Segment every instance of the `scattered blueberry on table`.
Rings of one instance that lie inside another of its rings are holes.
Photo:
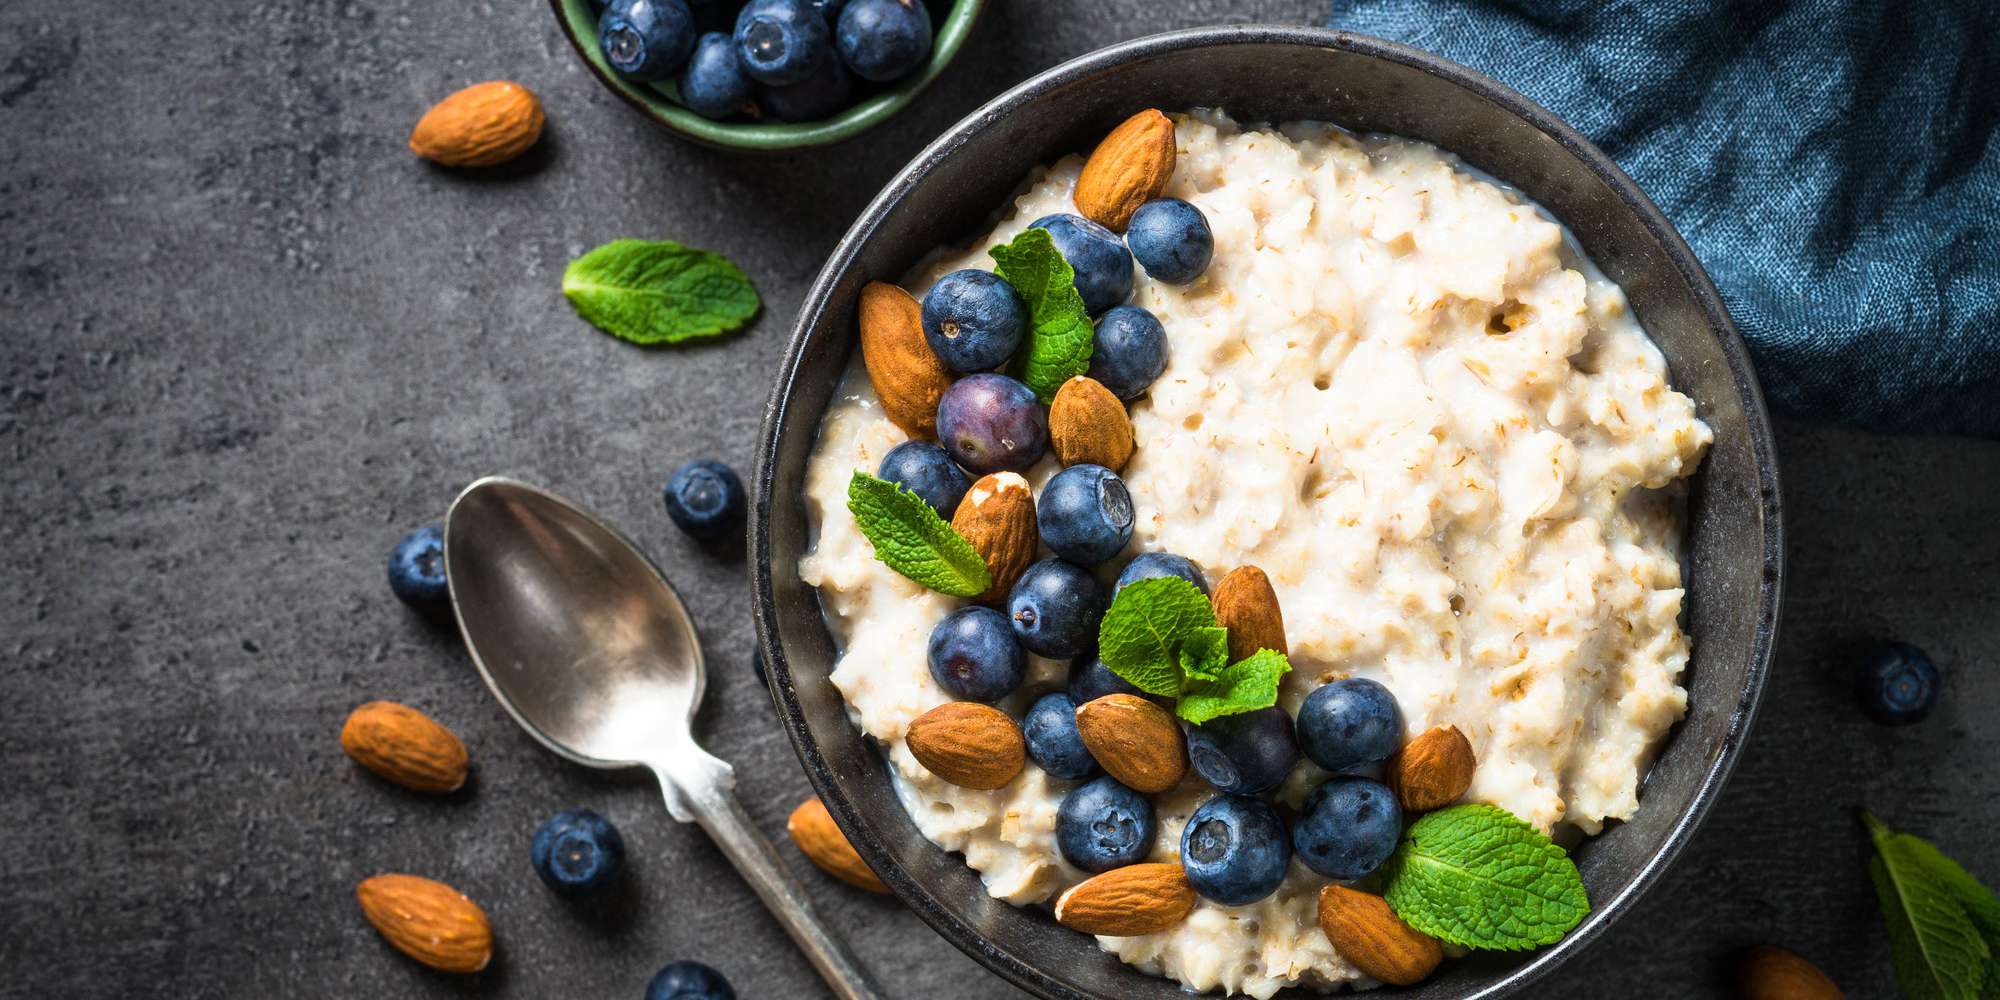
[[[1276,890],[1282,882],[1290,865],[1292,846],[1283,821],[1273,807],[1262,799],[1243,795],[1219,795],[1199,806],[1183,829],[1180,852],[1182,864],[1191,885],[1202,896],[1224,905],[1239,906],[1262,900]]]
[[[612,823],[590,809],[576,808],[557,813],[539,827],[531,840],[531,862],[537,874],[550,889],[567,896],[585,896],[601,890],[612,882],[622,865],[625,849],[622,837]]]
[[[1066,861],[1087,872],[1100,873],[1142,861],[1150,851],[1156,830],[1156,819],[1149,799],[1108,776],[1095,779],[1070,791],[1058,807],[1056,826],[1057,848]]]
[[[1064,469],[1048,480],[1036,505],[1037,524],[1043,542],[1058,556],[1081,565],[1097,565],[1116,557],[1130,541],[1134,526],[1134,507],[1124,482],[1106,467],[1090,464],[1077,464]]]
[[[944,519],[950,520],[972,482],[942,447],[929,441],[911,440],[898,445],[885,456],[877,471],[878,478],[904,486],[922,499]]]
[[[1088,374],[1122,400],[1130,401],[1144,395],[1165,369],[1168,361],[1167,339],[1163,324],[1149,311],[1137,306],[1121,305],[1108,310],[1096,323]]]
[[[934,353],[952,370],[962,372],[988,371],[1002,366],[1014,355],[1028,327],[1028,307],[1009,283],[990,271],[969,268],[949,272],[932,285],[921,302],[921,321],[924,337]]]
[[[682,464],[670,477],[663,491],[663,500],[669,516],[682,531],[701,542],[714,541],[729,533],[742,519],[746,507],[745,490],[739,478],[729,467],[715,460],[697,459]]]
[[[1307,799],[1293,830],[1293,847],[1304,864],[1312,870],[1331,879],[1350,881],[1367,876],[1391,855],[1402,834],[1402,811],[1393,792],[1386,786],[1370,779],[1338,775],[1317,788]]]
[[[1349,771],[1366,764],[1388,759],[1401,747],[1403,722],[1393,694],[1379,682],[1363,678],[1346,678],[1323,685],[1311,692],[1300,706],[1297,718],[1297,736],[1303,753],[1321,767],[1334,772]]]
[[[1281,707],[1273,706],[1250,712],[1223,716],[1189,728],[1187,736],[1191,768],[1218,791],[1243,795],[1264,793],[1278,786],[1291,772],[1301,758],[1291,717]]]
[[[610,0],[599,17],[599,43],[606,61],[622,76],[635,81],[648,82],[668,79],[678,72],[694,49],[696,32],[693,15],[684,0]]]
[[[1061,213],[1043,217],[1030,224],[1030,228],[1048,231],[1054,246],[1074,270],[1074,283],[1090,316],[1097,316],[1122,303],[1130,296],[1133,286],[1133,260],[1123,240],[1104,226],[1078,215]]]
[[[1045,694],[1030,707],[1023,719],[1022,727],[1028,757],[1052,777],[1068,780],[1084,779],[1099,773],[1101,768],[1082,741],[1076,722],[1076,705],[1068,694],[1060,691]]]
[[[433,610],[445,606],[450,599],[443,553],[443,535],[441,526],[433,524],[414,529],[402,537],[393,549],[388,561],[388,576],[390,587],[399,599],[420,610]]]
[[[1915,646],[1898,642],[1886,642],[1878,645],[1867,653],[1857,679],[1857,692],[1863,709],[1874,721],[1886,725],[1905,725],[1920,721],[1928,716],[1938,701],[1940,681],[1939,671],[1929,656]]]
[[[1065,560],[1052,558],[1032,564],[1014,585],[1008,599],[1008,615],[1020,644],[1038,655],[1057,659],[1077,656],[1093,645],[1106,605],[1101,586],[1087,570]]]
[[[958,463],[975,475],[1024,470],[1042,457],[1048,446],[1047,414],[1032,390],[1017,380],[999,374],[983,373],[961,378],[944,391],[937,410],[937,432],[940,442]]]
[[[664,965],[648,984],[645,1000],[736,1000],[736,993],[726,978],[714,968],[696,961],[684,960]]]
[[[1151,278],[1171,284],[1187,284],[1205,272],[1213,256],[1214,239],[1205,216],[1197,207],[1181,199],[1163,198],[1146,202],[1136,210],[1126,230],[1125,239],[1132,255]]]
[[[974,605],[958,609],[941,620],[931,631],[926,654],[930,673],[941,687],[956,698],[989,703],[1005,697],[1019,687],[1026,674],[1027,659],[1006,616],[989,607]]]

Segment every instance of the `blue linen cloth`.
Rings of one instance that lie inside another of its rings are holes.
[[[1746,338],[1773,409],[1795,416],[1878,429],[2000,436],[2000,0],[1334,0],[1329,26],[1401,41],[1484,71],[1542,104],[1589,136],[1651,196],[1693,246]]]

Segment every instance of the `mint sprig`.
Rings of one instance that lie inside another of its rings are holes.
[[[582,317],[605,332],[639,344],[672,344],[719,335],[740,328],[757,313],[761,300],[746,273],[721,255],[672,242],[623,239],[604,244],[568,264],[562,279],[562,291]]]
[[[1211,602],[1192,583],[1172,576],[1137,581],[1120,590],[1100,624],[1099,657],[1111,671],[1148,694],[1176,698],[1178,716],[1197,725],[1218,717],[1258,710],[1275,704],[1279,680],[1290,667],[1283,654],[1267,649],[1233,665],[1228,662],[1227,629],[1218,625]]]
[[[1526,950],[1557,942],[1589,913],[1589,904],[1579,871],[1563,849],[1538,830],[1506,810],[1490,805],[1469,803],[1426,814],[1412,823],[1383,869],[1386,901],[1399,917],[1419,931],[1463,947],[1492,950]]]
[[[1909,834],[1894,832],[1865,810],[1861,815],[1875,849],[1869,869],[1887,927],[1897,979],[1905,995],[1918,1000],[1969,1000],[2000,995],[2000,968],[1996,968],[1996,955],[2000,955],[2000,900],[1973,876],[1926,841]]]
[[[996,262],[995,272],[1012,286],[1030,308],[1030,325],[1025,341],[1016,354],[1013,366],[1014,375],[1033,390],[1042,403],[1047,406],[1064,383],[1088,370],[1093,340],[1093,328],[1081,296],[1074,287],[1074,270],[1055,247],[1047,230],[1027,228],[1009,243],[992,247],[989,252]]]
[[[864,535],[870,540],[878,559],[899,573],[928,588],[956,597],[975,597],[991,585],[991,575],[981,555],[923,500],[905,487],[856,470],[848,488],[848,508]]]

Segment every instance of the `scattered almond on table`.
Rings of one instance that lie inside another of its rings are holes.
[[[835,822],[821,799],[813,796],[800,804],[787,819],[787,833],[806,857],[827,873],[852,886],[876,893],[888,893],[888,888],[864,861]]]
[[[463,787],[469,771],[469,755],[463,743],[448,729],[414,708],[388,701],[372,701],[359,706],[349,715],[339,736],[343,748],[356,762],[384,779],[418,792],[447,793]]]
[[[423,964],[444,972],[471,973],[484,969],[492,960],[493,935],[487,916],[479,906],[446,883],[407,874],[384,874],[365,879],[355,891],[365,917],[393,947]]]
[[[488,167],[507,162],[527,151],[539,140],[545,123],[544,110],[535,94],[518,84],[506,81],[490,81],[461,89],[436,104],[418,121],[409,138],[409,149],[418,156],[449,167]]]

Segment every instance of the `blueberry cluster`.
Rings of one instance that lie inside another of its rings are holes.
[[[681,103],[706,119],[771,117],[788,123],[823,119],[850,105],[860,88],[902,80],[926,64],[932,48],[932,20],[923,0],[752,0],[742,4],[716,0],[592,0],[599,8],[599,45],[608,64],[625,79],[641,82],[676,82]]]

